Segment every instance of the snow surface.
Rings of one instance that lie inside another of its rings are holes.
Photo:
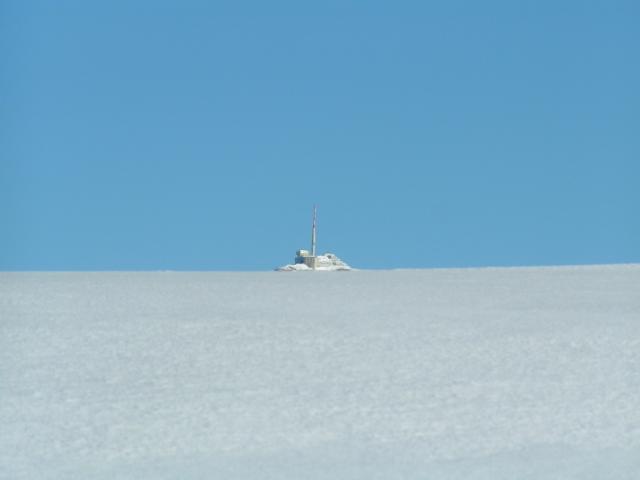
[[[305,264],[299,263],[301,264],[289,264],[276,268],[275,271],[284,272],[304,271],[305,272],[337,272],[352,271],[353,269],[349,266],[345,264],[341,265],[318,266],[314,269],[309,267]]]
[[[286,272],[289,271],[313,271],[313,269],[302,263],[298,263],[300,264],[288,264],[277,268],[276,271]]]
[[[356,271],[343,275],[285,275],[272,273],[0,273],[0,479],[640,479],[640,265],[621,266],[403,271]]]

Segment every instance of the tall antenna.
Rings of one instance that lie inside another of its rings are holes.
[[[312,227],[311,248],[311,253],[314,258],[316,255],[316,240],[317,232],[316,234],[317,226],[317,209],[316,205],[314,205],[313,210],[313,222]]]

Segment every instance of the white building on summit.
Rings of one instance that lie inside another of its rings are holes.
[[[314,205],[313,216],[311,247],[311,251],[302,249],[297,251],[294,263],[277,268],[276,271],[307,271],[311,270],[326,271],[346,271],[351,270],[350,266],[344,262],[333,253],[326,253],[323,255],[316,255],[317,223],[317,210]]]

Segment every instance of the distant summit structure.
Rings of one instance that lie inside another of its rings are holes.
[[[353,269],[333,253],[326,253],[323,255],[316,255],[317,231],[317,208],[314,204],[313,212],[313,216],[311,242],[311,251],[302,249],[297,251],[294,263],[283,266],[276,269],[278,271],[348,271]]]

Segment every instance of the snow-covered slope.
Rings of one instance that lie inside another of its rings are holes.
[[[640,477],[640,265],[550,268],[389,271],[358,271],[345,275],[288,275],[265,273],[0,273],[0,478],[5,479],[339,479],[635,479]]]

